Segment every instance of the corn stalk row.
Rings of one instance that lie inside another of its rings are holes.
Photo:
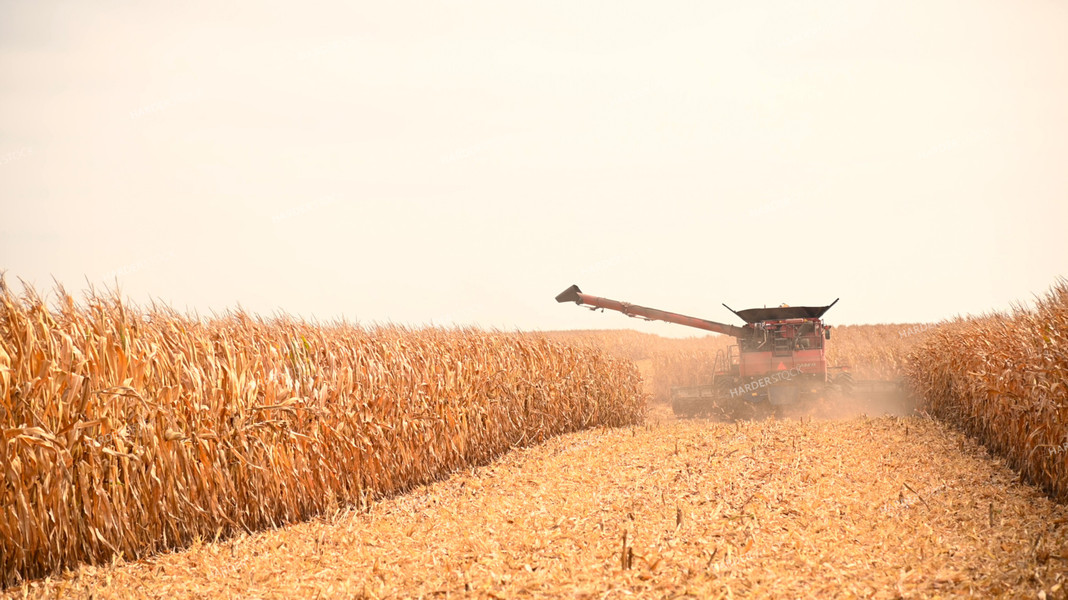
[[[914,350],[909,361],[909,379],[923,397],[930,412],[957,425],[1009,460],[1013,467],[1029,480],[1044,488],[1057,500],[1068,501],[1068,338],[1068,282],[1061,279],[1033,310],[1017,308],[1010,314],[995,314],[949,322],[932,331],[925,342]]]
[[[142,310],[113,296],[92,295],[79,304],[61,289],[52,308],[31,289],[15,295],[0,277],[0,583],[4,586],[86,562],[99,563],[119,555],[131,559],[203,539],[282,525],[412,488],[458,468],[485,462],[515,446],[534,443],[559,433],[595,426],[619,426],[642,421],[644,408],[640,377],[633,364],[589,347],[570,346],[533,334],[393,327],[362,328],[341,323],[315,325],[291,318],[260,319],[240,312],[209,320],[189,318],[164,307]]]

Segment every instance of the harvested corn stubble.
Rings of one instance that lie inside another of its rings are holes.
[[[553,438],[540,445],[510,452],[485,467],[463,470],[446,479],[373,504],[366,510],[346,510],[321,519],[214,543],[198,543],[185,551],[109,567],[86,567],[53,580],[11,590],[11,596],[122,598],[126,597],[399,598],[708,598],[731,597],[810,598],[926,598],[965,597],[1064,598],[1068,560],[1065,545],[1068,511],[1031,486],[1020,484],[1007,466],[959,433],[932,419],[885,417],[832,421],[786,420],[725,424],[698,420],[657,423],[652,415],[644,427],[587,430]]]

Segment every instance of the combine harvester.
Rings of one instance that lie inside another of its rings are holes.
[[[855,381],[845,367],[828,367],[825,356],[826,341],[831,339],[831,328],[820,319],[838,300],[822,307],[788,306],[749,309],[738,311],[725,307],[745,322],[743,326],[730,325],[604,298],[582,293],[576,284],[555,297],[558,302],[573,302],[590,308],[615,310],[631,317],[674,323],[734,337],[738,343],[718,352],[713,367],[713,380],[707,384],[672,388],[671,404],[675,415],[689,417],[705,415],[735,419],[758,418],[771,414],[781,415],[785,407],[804,405],[829,399],[857,398],[861,400],[894,397],[904,394],[901,383],[896,381]]]

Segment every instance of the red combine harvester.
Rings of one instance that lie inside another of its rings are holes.
[[[745,322],[745,326],[735,326],[585,294],[574,284],[556,297],[557,302],[574,302],[594,310],[599,308],[617,311],[631,317],[675,323],[735,337],[739,343],[716,355],[713,381],[705,385],[673,388],[671,401],[674,413],[680,416],[712,415],[733,418],[751,418],[772,413],[781,413],[783,407],[823,397],[831,390],[847,394],[855,392],[850,375],[844,371],[830,376],[825,356],[825,341],[831,338],[831,328],[820,319],[837,301],[822,307],[788,306],[750,309],[738,311],[725,307]],[[862,382],[875,387],[880,382]]]

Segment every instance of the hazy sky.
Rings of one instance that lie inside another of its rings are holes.
[[[723,307],[840,302],[827,316],[832,324],[925,321],[1007,307],[1042,293],[1068,268],[1068,4],[1061,1],[674,3],[578,2],[170,3],[0,0],[0,268],[43,289],[55,278],[73,291],[116,281],[136,301],[158,298],[180,310],[219,311],[239,304],[250,311],[375,322],[469,324],[512,329],[634,328],[677,336],[698,332],[555,304],[552,297],[574,282],[586,292],[735,323]]]

